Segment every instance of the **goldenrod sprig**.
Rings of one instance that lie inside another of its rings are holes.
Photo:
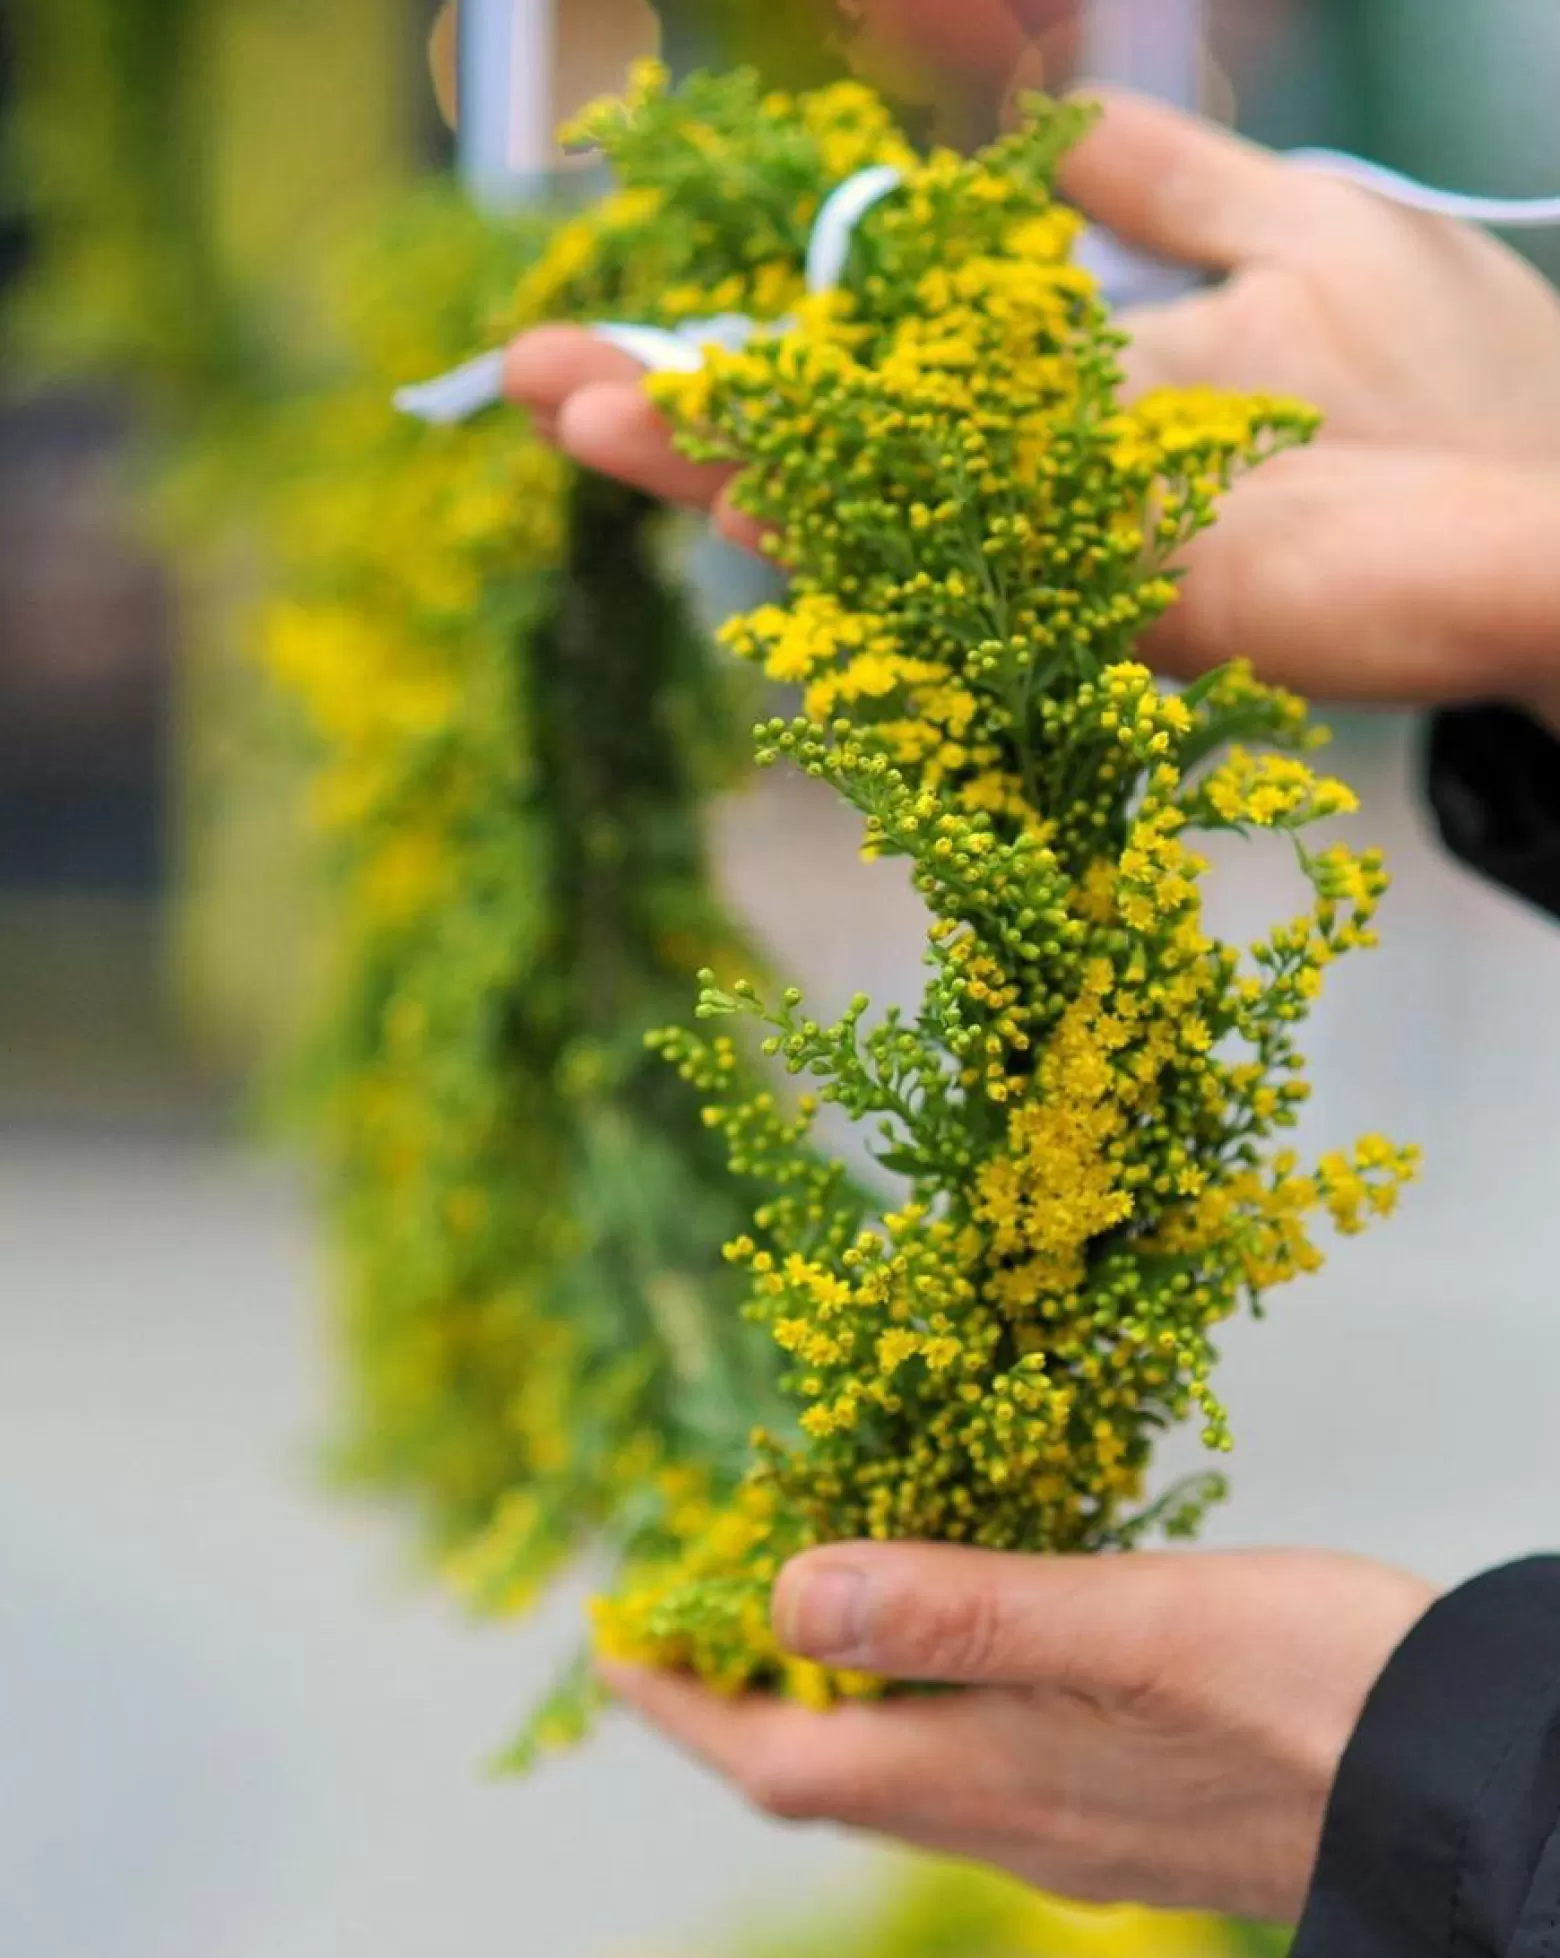
[[[859,812],[866,856],[902,859],[926,911],[926,981],[919,1002],[825,1017],[753,974],[704,882],[696,802],[736,741],[721,731],[714,669],[656,572],[644,506],[576,477],[499,419],[458,435],[398,428],[379,403],[412,360],[398,314],[366,398],[342,406],[317,488],[289,498],[297,600],[273,622],[272,659],[310,703],[324,746],[317,803],[340,852],[344,985],[330,1121],[352,1279],[360,1465],[423,1500],[463,1590],[486,1609],[514,1608],[572,1551],[604,1539],[619,1563],[596,1617],[602,1650],[693,1670],[723,1689],[768,1683],[815,1701],[876,1688],[788,1660],[770,1632],[767,1600],[782,1560],[811,1543],[858,1536],[931,1538],[1028,1551],[1091,1551],[1193,1529],[1219,1478],[1155,1487],[1155,1443],[1188,1419],[1222,1452],[1229,1430],[1212,1384],[1220,1324],[1320,1261],[1317,1223],[1350,1233],[1392,1208],[1413,1156],[1376,1136],[1306,1167],[1286,1144],[1308,1089],[1296,1036],[1335,959],[1372,944],[1382,861],[1311,834],[1353,807],[1305,758],[1318,739],[1300,702],[1233,666],[1179,694],[1157,684],[1135,647],[1177,597],[1175,558],[1239,474],[1314,430],[1298,404],[1193,391],[1122,402],[1119,335],[1072,251],[1079,225],[1051,184],[1083,113],[1035,103],[1026,129],[977,158],[915,154],[874,96],[853,84],[791,98],[738,76],[670,91],[650,69],[582,126],[614,168],[608,197],[529,244],[507,322],[616,318],[669,326],[737,311],[761,323],[750,343],[653,385],[687,452],[742,463],[739,501],[767,526],[791,580],[786,598],[730,623],[724,643],[801,702],[755,731],[758,763],[802,770]],[[1309,883],[1311,903],[1249,948],[1223,943],[1206,926],[1198,832],[1284,840]],[[802,259],[824,198],[859,169],[884,162],[903,184],[860,223],[841,293],[806,297]],[[825,1107],[857,1125],[879,1168],[871,1186],[821,1139]],[[577,1732],[592,1694],[577,1672],[547,1717],[553,1739]],[[699,972],[696,1022],[682,1026],[681,986]]]

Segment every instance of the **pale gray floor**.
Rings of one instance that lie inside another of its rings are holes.
[[[472,1632],[405,1576],[392,1535],[312,1487],[308,1443],[323,1427],[325,1380],[306,1204],[291,1177],[210,1145],[0,1139],[0,1955],[18,1958],[589,1958],[683,1950],[740,1898],[801,1898],[840,1857],[832,1845],[758,1826],[703,1780],[625,1729],[529,1786],[492,1786],[477,1771],[569,1635],[567,1606],[530,1632]],[[1401,883],[1387,920],[1391,948],[1343,984],[1317,1029],[1318,1141],[1377,1125],[1424,1140],[1432,1164],[1402,1223],[1338,1258],[1327,1278],[1276,1300],[1272,1322],[1232,1334],[1226,1378],[1240,1431],[1236,1499],[1217,1525],[1217,1541],[1327,1542],[1405,1559],[1444,1579],[1560,1536],[1560,1332],[1553,1225],[1560,1208],[1560,935],[1474,886],[1417,841],[1402,734],[1386,726],[1347,744],[1350,770],[1373,780],[1373,829],[1393,844]],[[836,995],[861,983],[886,999],[914,984],[915,915],[889,871],[859,870],[829,809],[772,788],[730,821],[733,878],[756,897],[788,964]],[[1273,858],[1245,854],[1225,866],[1225,906],[1244,922],[1291,896]]]
[[[8,1958],[554,1958],[641,1951],[648,1931],[664,1943],[767,1878],[788,1884],[818,1867],[819,1849],[767,1832],[627,1728],[530,1786],[494,1785],[480,1772],[573,1632],[572,1609],[525,1633],[473,1633],[406,1577],[393,1540],[313,1488],[308,1443],[323,1422],[313,1276],[300,1193],[288,1179],[192,1146],[44,1146],[13,1140],[0,1150],[0,1291],[5,1303],[0,1395],[0,1951]]]

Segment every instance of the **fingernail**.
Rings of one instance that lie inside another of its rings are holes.
[[[867,1582],[861,1571],[847,1566],[832,1565],[810,1570],[797,1570],[783,1574],[775,1603],[775,1627],[783,1648],[799,1656],[843,1662],[859,1655],[866,1629]]]

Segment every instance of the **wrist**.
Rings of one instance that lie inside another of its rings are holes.
[[[1550,603],[1544,627],[1530,644],[1529,663],[1519,698],[1519,706],[1551,736],[1560,736],[1560,604]],[[1560,534],[1560,471],[1546,470],[1538,485],[1539,522],[1530,542],[1539,562],[1552,564],[1553,539]],[[1550,589],[1554,592],[1553,574],[1551,570]]]
[[[1526,692],[1518,704],[1551,735],[1560,737],[1560,665],[1556,672]]]

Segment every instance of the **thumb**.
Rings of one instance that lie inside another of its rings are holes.
[[[1101,1690],[1131,1687],[1163,1603],[1162,1560],[1149,1556],[1098,1559],[1027,1556],[940,1545],[867,1543],[812,1551],[793,1561],[781,1575],[774,1601],[775,1631],[786,1651],[828,1665],[898,1680],[946,1684],[1073,1687]]]

